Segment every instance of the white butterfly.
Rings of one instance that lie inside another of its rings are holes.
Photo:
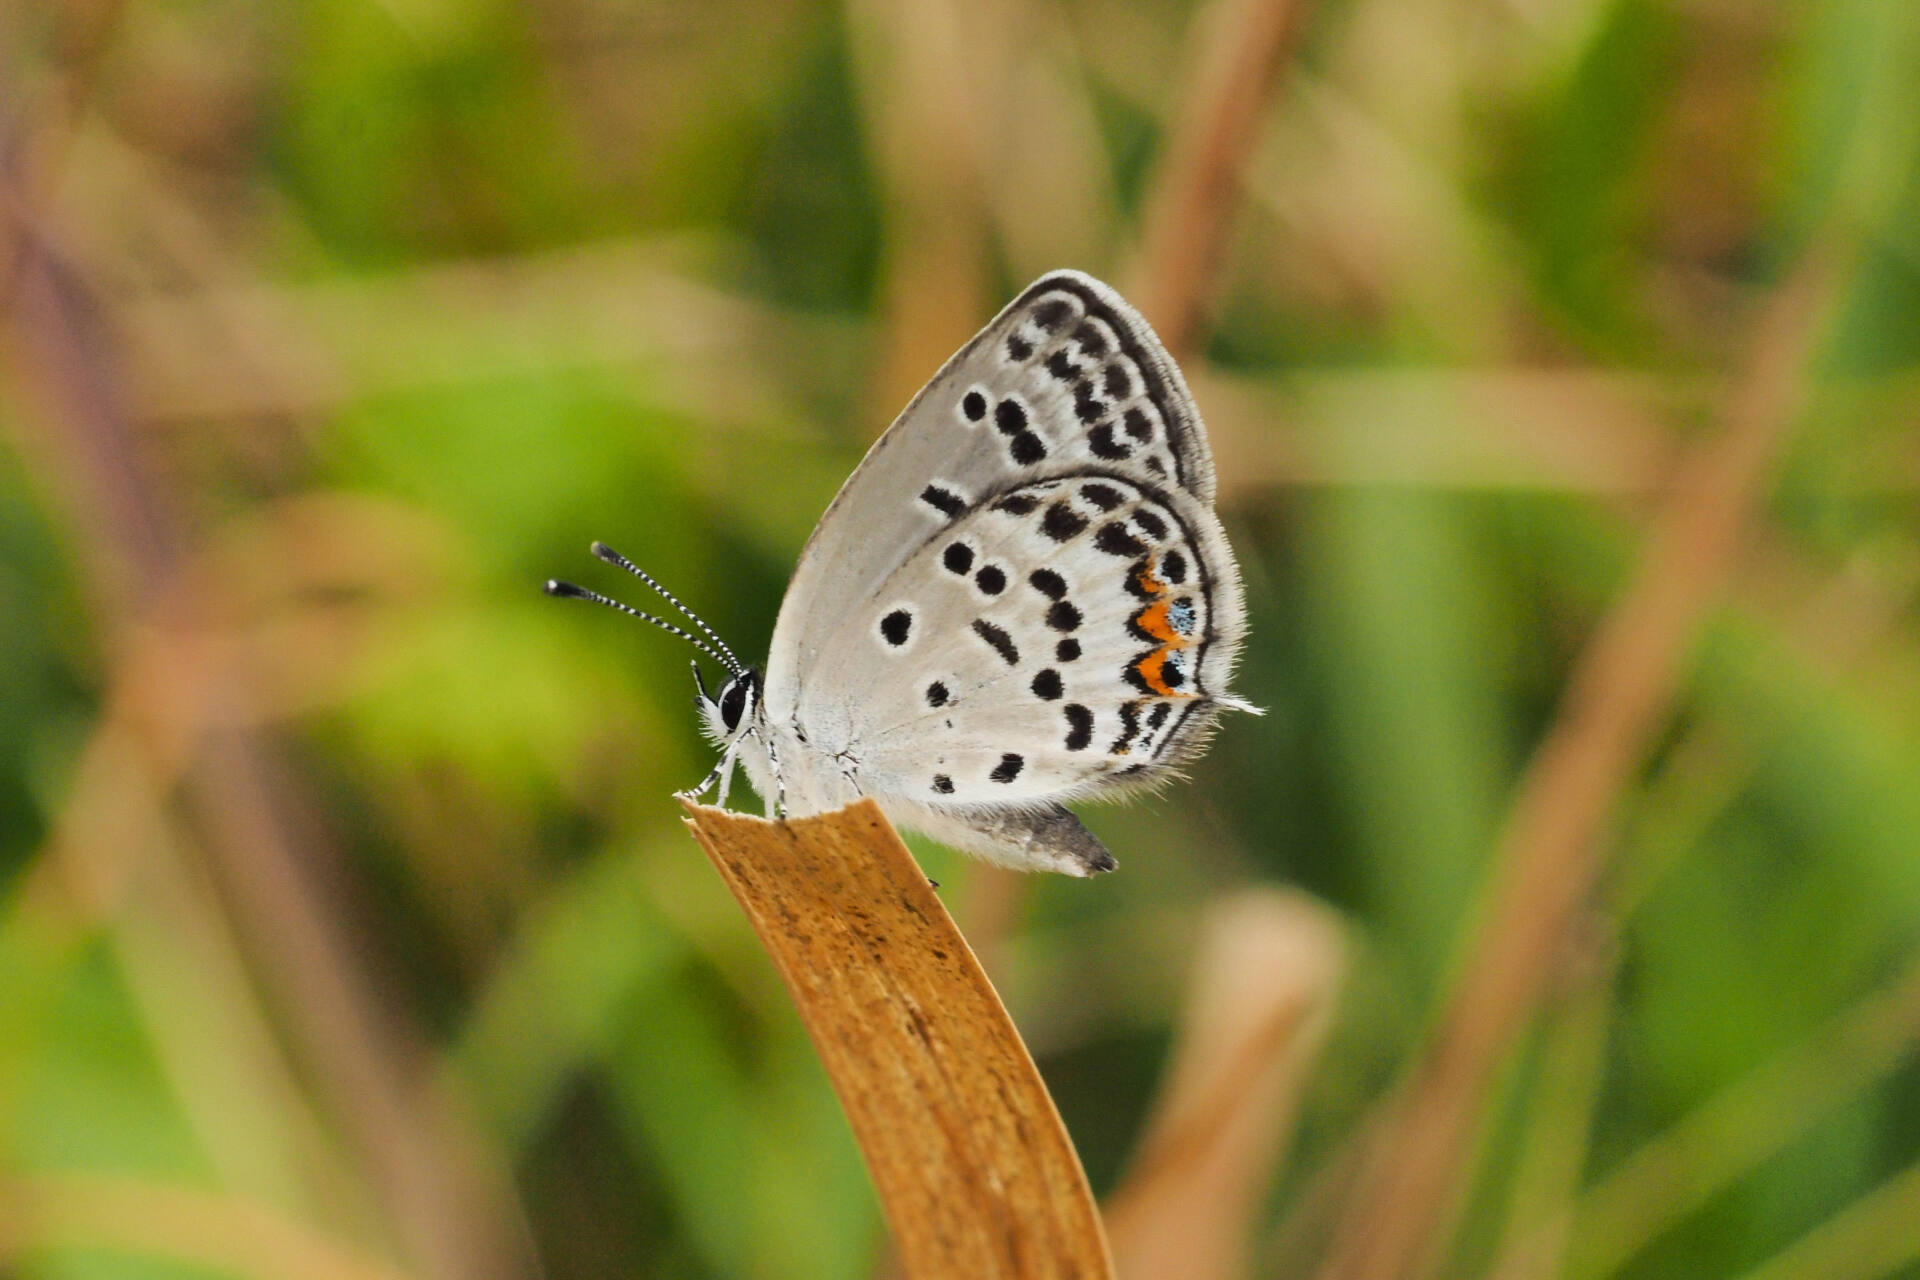
[[[683,636],[730,671],[714,698],[694,668],[703,727],[723,756],[692,796],[717,783],[722,806],[737,761],[775,816],[815,814],[871,795],[895,822],[1001,865],[1087,875],[1114,868],[1114,858],[1063,804],[1162,783],[1199,750],[1220,709],[1258,710],[1225,691],[1246,628],[1239,572],[1213,509],[1216,481],[1202,423],[1180,372],[1144,319],[1112,289],[1079,272],[1059,271],[1037,280],[945,365],[873,446],[827,510],[802,554],[778,618],[764,680],[648,575],[598,543],[595,554],[638,575],[690,618],[708,640],[569,583],[548,582],[549,594],[597,599]]]

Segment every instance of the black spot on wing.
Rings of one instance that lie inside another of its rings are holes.
[[[995,408],[994,416],[996,428],[1004,434],[1014,436],[1028,428],[1029,420],[1025,406],[1015,399],[1006,398],[999,401]]]
[[[1050,606],[1046,615],[1047,624],[1056,631],[1067,632],[1075,630],[1081,625],[1082,617],[1080,610],[1069,601],[1059,600]]]
[[[1038,591],[1050,599],[1057,601],[1063,598],[1067,590],[1066,582],[1059,573],[1051,569],[1043,568],[1033,571],[1029,576],[1029,583]]]
[[[938,708],[947,704],[950,700],[950,692],[944,682],[936,680],[928,684],[925,694],[926,700],[930,707]]]
[[[880,627],[881,634],[889,645],[896,647],[904,645],[910,637],[913,621],[913,614],[908,609],[894,609],[881,620]]]
[[[1066,501],[1057,501],[1050,505],[1042,519],[1042,530],[1055,542],[1065,542],[1083,531],[1088,526],[1088,520],[1077,512]]]
[[[1017,465],[1031,466],[1045,459],[1047,452],[1044,441],[1031,430],[1018,432],[1009,443],[1009,454]]]
[[[1039,498],[1029,493],[1017,492],[1001,498],[993,503],[993,510],[1018,517],[1028,515],[1039,506]]]
[[[1044,700],[1056,700],[1062,696],[1065,689],[1060,674],[1055,668],[1045,668],[1036,674],[1030,686],[1035,695]]]
[[[975,583],[984,594],[997,595],[1005,589],[1007,582],[1005,572],[998,566],[989,564],[981,568],[975,575]]]
[[[1125,558],[1141,555],[1147,550],[1146,545],[1128,531],[1124,524],[1117,522],[1109,522],[1101,527],[1095,537],[1095,546],[1107,554]]]
[[[1075,384],[1074,391],[1074,407],[1076,415],[1083,423],[1097,422],[1107,414],[1110,405],[1094,396],[1092,385],[1084,380]]]
[[[1135,508],[1132,518],[1139,528],[1156,540],[1164,539],[1168,530],[1166,522],[1154,512],[1144,507]]]
[[[1105,336],[1096,325],[1089,321],[1083,321],[1076,329],[1072,338],[1086,354],[1096,356],[1105,354],[1109,349]]]
[[[1151,562],[1143,556],[1130,567],[1124,579],[1125,590],[1138,599],[1148,602],[1157,598],[1160,593],[1152,584],[1153,578]],[[1136,630],[1135,634],[1144,639],[1152,638]],[[1129,619],[1129,628],[1133,629],[1135,619]]]
[[[1055,651],[1057,660],[1063,662],[1075,661],[1081,656],[1082,648],[1079,641],[1071,636],[1058,642]]]
[[[1140,728],[1139,702],[1127,702],[1120,705],[1119,712],[1122,723],[1122,732],[1109,749],[1110,754],[1118,755],[1125,754],[1129,749]]]
[[[978,390],[969,390],[963,398],[960,405],[962,413],[968,420],[976,423],[985,418],[988,408],[988,402],[984,394]]]
[[[1110,461],[1124,460],[1132,455],[1132,447],[1116,439],[1113,426],[1110,422],[1102,422],[1091,428],[1087,437],[1090,450],[1095,456]]]
[[[1125,499],[1121,491],[1108,484],[1097,482],[1090,482],[1080,486],[1077,494],[1103,511],[1111,511],[1120,505]]]
[[[1030,312],[1030,318],[1034,324],[1044,331],[1050,333],[1057,331],[1072,314],[1072,305],[1063,299],[1056,297],[1043,301]]]
[[[972,625],[974,632],[993,649],[1008,666],[1018,665],[1020,653],[1010,635],[1002,628],[984,619],[976,619]]]
[[[957,516],[966,509],[965,500],[957,494],[940,486],[930,484],[921,493],[920,500],[950,518]]]
[[[1091,742],[1094,720],[1092,712],[1082,704],[1068,704],[1062,709],[1069,728],[1064,744],[1067,750],[1074,751],[1085,749]]]
[[[934,774],[932,780],[932,789],[936,792],[942,794],[952,794],[954,790],[954,784],[949,776],[942,774]]]
[[[1163,555],[1160,566],[1160,575],[1166,581],[1172,584],[1181,584],[1185,582],[1187,573],[1187,562],[1178,550],[1169,550]]]
[[[974,553],[972,547],[962,542],[955,542],[947,547],[943,553],[942,560],[943,565],[948,571],[957,575],[964,575],[969,572],[974,560]]]
[[[1024,759],[1019,753],[1004,753],[999,763],[992,771],[989,776],[992,781],[1004,784],[1013,782],[1021,772],[1024,766]]]

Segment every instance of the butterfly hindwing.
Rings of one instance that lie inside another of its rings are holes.
[[[1023,803],[1085,796],[1110,787],[1161,781],[1197,744],[1223,696],[1244,625],[1237,577],[1212,512],[1184,494],[1089,469],[1019,487],[961,513],[916,552],[863,613],[858,634],[820,669],[826,687],[859,690],[851,752],[864,790],[934,806]]]

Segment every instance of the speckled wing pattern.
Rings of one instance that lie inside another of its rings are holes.
[[[766,685],[769,719],[804,726],[809,756],[828,758],[900,821],[992,859],[1086,872],[1113,862],[1059,802],[1163,780],[1196,748],[1219,708],[1240,703],[1225,691],[1245,625],[1238,571],[1212,508],[1216,480],[1200,419],[1179,372],[1144,320],[1111,289],[1077,272],[1054,272],[1026,290],[938,373],[876,445],[830,507],[804,554],[777,625]]]

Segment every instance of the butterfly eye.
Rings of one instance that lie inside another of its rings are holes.
[[[738,727],[746,706],[747,690],[743,681],[730,681],[722,694],[720,702],[720,713],[726,729],[730,732]]]

